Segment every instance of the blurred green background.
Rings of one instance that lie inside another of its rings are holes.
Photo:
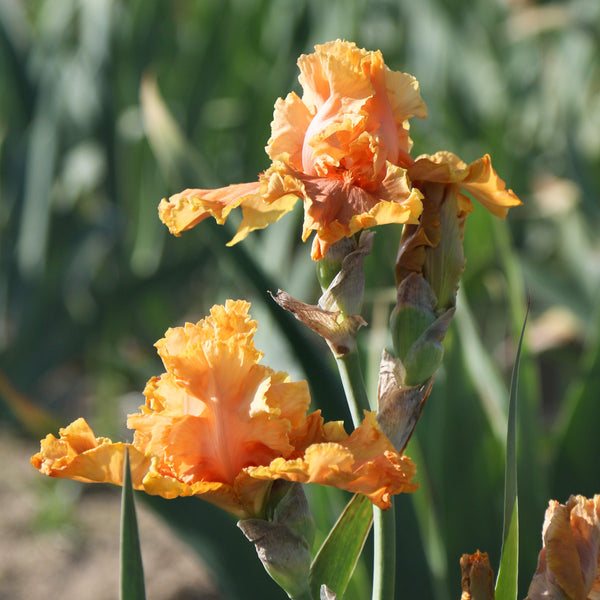
[[[459,598],[461,553],[486,549],[496,570],[501,546],[504,454],[508,381],[528,297],[532,300],[519,391],[519,488],[522,544],[520,596],[524,597],[538,558],[543,515],[548,499],[600,492],[600,177],[600,4],[595,0],[538,3],[521,0],[435,0],[407,1],[275,0],[126,1],[113,0],[0,0],[0,413],[2,434],[24,437],[36,452],[40,436],[85,415],[97,434],[125,439],[124,415],[137,409],[146,379],[163,370],[152,346],[168,327],[204,317],[212,305],[229,297],[250,299],[266,364],[309,380],[315,401],[329,419],[348,419],[340,385],[325,346],[276,307],[265,292],[279,287],[306,301],[314,302],[319,294],[308,245],[299,243],[300,209],[233,248],[224,247],[235,227],[220,228],[208,221],[179,238],[171,237],[156,215],[159,199],[188,187],[205,188],[252,180],[270,164],[264,151],[275,99],[298,89],[296,59],[316,44],[341,37],[383,52],[388,67],[416,75],[429,110],[428,119],[412,121],[413,155],[447,149],[469,162],[489,151],[497,171],[523,201],[504,224],[478,207],[468,219],[465,240],[467,263],[456,317],[447,339],[445,360],[408,453],[417,461],[421,488],[414,496],[398,497],[398,598]],[[225,598],[281,598],[229,517],[195,499],[168,502],[146,498],[207,561]],[[359,334],[367,382],[372,394],[393,295],[393,266],[400,229],[389,226],[378,231],[373,255],[367,259],[368,292],[364,313],[371,326]],[[348,497],[334,490],[308,490],[322,539]],[[368,551],[345,598],[366,598]],[[40,491],[40,512],[47,497]]]

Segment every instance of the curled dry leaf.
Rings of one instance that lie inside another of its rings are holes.
[[[340,357],[350,352],[355,348],[357,331],[362,326],[366,325],[366,321],[359,315],[351,315],[344,318],[341,311],[329,311],[318,306],[305,303],[294,298],[282,290],[278,290],[277,294],[272,297],[281,307],[290,312],[299,320],[324,338],[332,350],[335,356]]]
[[[382,430],[399,453],[403,452],[421,415],[424,406],[433,385],[433,376],[420,386],[403,386],[404,370],[401,362],[384,349],[381,362],[378,386],[378,402],[377,421]]]

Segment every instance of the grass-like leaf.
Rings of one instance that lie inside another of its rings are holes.
[[[509,401],[506,452],[505,483],[503,541],[500,563],[496,585],[496,600],[516,600],[518,591],[519,528],[518,519],[517,461],[516,445],[517,441],[517,394],[519,371],[519,363],[527,318],[526,314],[522,328],[511,381],[511,387]]]
[[[483,343],[477,331],[474,318],[468,305],[466,295],[459,291],[459,299],[455,316],[458,328],[460,342],[468,359],[465,363],[465,368],[472,380],[474,385],[479,392],[483,410],[489,422],[490,427],[499,442],[504,442],[504,435],[506,424],[506,417],[503,400],[506,396],[506,388],[501,378],[498,368]]]
[[[335,592],[338,597],[343,597],[371,527],[373,510],[371,502],[364,496],[356,494],[348,504],[319,550],[311,566],[310,581],[311,592],[314,598],[320,598],[320,589],[323,584]]]
[[[440,523],[440,519],[434,499],[434,493],[431,480],[426,461],[421,450],[418,429],[416,434],[411,440],[407,453],[418,466],[419,491],[410,495],[414,508],[425,553],[425,557],[428,563],[432,586],[437,600],[449,600],[447,563],[448,559],[448,552],[442,532]]]
[[[137,521],[135,509],[128,453],[127,452],[124,468],[121,515],[121,534],[120,547],[121,579],[120,600],[145,600],[145,590],[143,568],[139,539]]]

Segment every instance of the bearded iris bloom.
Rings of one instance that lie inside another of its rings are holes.
[[[197,323],[170,329],[156,345],[167,372],[149,381],[144,392],[146,400],[139,413],[128,416],[128,427],[135,431],[132,445],[96,437],[85,421],[79,419],[61,431],[59,439],[50,434],[41,442],[41,450],[32,459],[32,464],[45,475],[87,482],[105,482],[121,485],[125,452],[129,451],[134,488],[167,498],[196,495],[219,506],[241,519],[262,516],[272,482],[277,479],[304,483],[313,482],[364,494],[381,509],[389,507],[391,494],[415,491],[415,466],[408,457],[399,455],[378,427],[373,414],[367,413],[364,423],[348,436],[341,422],[324,422],[319,410],[307,415],[310,399],[306,381],[292,382],[287,374],[259,364],[263,354],[252,343],[257,324],[248,316],[249,302],[228,300],[225,306],[214,306],[210,316]]]
[[[276,102],[267,152],[273,164],[255,182],[231,185],[214,190],[188,189],[160,203],[159,216],[176,236],[212,215],[219,224],[224,223],[232,209],[242,206],[243,219],[230,245],[241,241],[253,230],[264,228],[291,210],[299,198],[304,205],[303,242],[315,231],[311,255],[314,260],[322,259],[331,245],[364,229],[378,225],[394,223],[416,225],[423,210],[423,185],[428,182],[443,186],[451,185],[469,192],[495,215],[505,217],[509,207],[521,203],[496,174],[487,155],[468,165],[449,151],[424,156],[415,161],[410,155],[409,119],[414,116],[425,119],[428,110],[420,96],[418,81],[409,74],[392,71],[385,65],[381,53],[360,49],[353,43],[339,40],[315,46],[315,52],[298,59],[302,98],[293,92]],[[468,213],[472,208],[469,199],[462,195],[460,200]]]
[[[412,161],[409,154],[412,144],[408,134],[408,119],[413,116],[426,117],[426,107],[419,94],[418,82],[411,75],[392,71],[386,66],[380,52],[368,52],[351,43],[338,40],[317,46],[313,54],[300,56],[298,63],[303,94],[301,98],[293,92],[276,102],[270,137],[266,150],[272,161],[271,167],[254,183],[237,184],[214,190],[189,189],[161,202],[159,212],[161,218],[176,235],[212,215],[221,225],[232,209],[241,205],[244,217],[231,244],[242,240],[252,230],[263,228],[292,209],[298,198],[304,202],[303,242],[315,231],[311,254],[314,260],[321,259],[332,244],[365,228],[388,223],[416,223],[422,209],[420,192],[410,186],[406,168]]]

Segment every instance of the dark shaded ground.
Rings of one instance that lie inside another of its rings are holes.
[[[39,449],[30,442],[13,437],[5,431],[0,430],[0,600],[35,600],[43,598],[62,598],[66,600],[116,600],[119,596],[119,542],[120,490],[98,486],[85,486],[72,482],[54,481],[39,474],[30,466],[29,457]],[[209,575],[193,553],[175,537],[165,524],[139,502],[137,507],[148,600],[216,600],[220,598],[211,584]]]

